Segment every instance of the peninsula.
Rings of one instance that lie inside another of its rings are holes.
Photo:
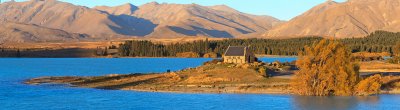
[[[47,83],[58,84],[68,84],[72,87],[94,88],[98,89],[117,90],[127,90],[153,92],[167,92],[190,93],[244,93],[267,94],[292,94],[290,85],[293,74],[296,70],[289,69],[295,65],[289,64],[281,64],[277,62],[268,64],[256,62],[249,64],[225,64],[216,60],[207,62],[203,65],[195,68],[188,68],[180,71],[160,73],[142,74],[137,73],[135,74],[112,74],[104,76],[78,77],[74,76],[56,77],[43,77],[26,80],[24,83],[32,85],[49,84]],[[383,82],[381,93],[386,93],[395,94],[400,93],[399,84],[400,77],[396,76],[386,76],[382,78]],[[371,66],[372,63],[361,63],[361,71],[375,70],[375,69],[365,68]],[[396,66],[391,64],[381,63],[383,69],[394,71],[400,69],[400,68],[386,68],[385,65],[389,65]],[[374,65],[378,68],[379,66]]]
[[[196,68],[190,68],[179,71],[162,73],[144,74],[134,74],[120,75],[116,74],[104,76],[88,77],[44,77],[31,79],[24,82],[27,84],[60,83],[58,84],[71,84],[72,86],[101,89],[122,90],[148,91],[153,92],[175,92],[198,93],[264,93],[273,94],[278,93],[280,94],[285,93],[289,93],[289,89],[290,79],[286,78],[273,77],[269,78],[266,72],[259,72],[265,70],[264,67],[270,67],[264,63],[256,63],[239,65],[231,64],[214,63],[208,62],[210,63]]]

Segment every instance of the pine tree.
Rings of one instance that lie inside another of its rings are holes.
[[[21,57],[21,53],[19,49],[18,49],[16,53],[16,57],[19,57],[17,58]]]
[[[395,44],[397,45],[394,45],[392,51],[393,49],[393,55],[399,57],[400,57],[400,41],[399,41]]]
[[[134,56],[156,57],[160,56],[165,57],[171,57],[176,56],[176,53],[189,52],[194,52],[198,53],[202,55],[206,53],[213,52],[217,53],[219,55],[223,55],[226,49],[229,45],[234,46],[247,46],[251,45],[251,51],[256,54],[281,55],[298,55],[298,50],[304,50],[303,46],[310,45],[315,41],[319,41],[323,38],[317,37],[308,37],[304,38],[280,39],[229,39],[213,41],[214,40],[205,39],[204,41],[182,42],[166,44],[160,44],[154,43],[150,41],[140,41],[136,40],[132,41],[127,41],[119,47],[122,56]],[[384,52],[393,53],[393,49],[399,49],[392,46],[395,45],[396,41],[400,41],[400,33],[396,33],[380,31],[377,31],[365,37],[361,38],[355,38],[339,39],[352,52]]]
[[[395,63],[400,64],[400,42],[399,40],[395,46],[394,45],[392,49],[393,51],[393,56],[392,61],[393,59],[392,63]]]

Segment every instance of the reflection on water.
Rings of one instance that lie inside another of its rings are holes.
[[[380,97],[376,95],[375,96],[361,97],[356,97],[358,101],[359,100],[361,102],[362,102],[375,105],[376,104],[378,104],[380,100]]]
[[[293,106],[297,109],[308,110],[342,110],[355,109],[357,108],[359,103],[366,103],[370,105],[374,105],[378,104],[379,100],[379,97],[377,96],[361,97],[327,97],[307,96],[293,96],[293,104],[296,106]]]

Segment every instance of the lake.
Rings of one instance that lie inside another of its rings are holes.
[[[237,109],[244,110],[257,110],[274,109],[278,110],[287,109],[311,110],[326,109],[352,109],[356,110],[375,109],[400,109],[400,95],[384,95],[365,97],[310,97],[286,95],[246,94],[201,94],[179,93],[162,93],[142,92],[115,90],[106,90],[83,88],[77,88],[69,87],[64,85],[48,84],[36,86],[32,85],[26,85],[22,83],[25,79],[44,76],[90,76],[103,75],[115,73],[123,74],[136,73],[141,73],[164,72],[168,70],[180,70],[185,68],[198,66],[212,59],[200,58],[120,58],[116,59],[96,58],[42,58],[38,59],[34,58],[5,58],[0,60],[0,109],[5,109],[9,110],[20,109],[27,110],[32,109],[36,110],[47,109],[106,109],[136,109],[140,110],[145,109],[164,109],[168,110],[173,109],[197,109],[201,110],[206,109],[220,109],[233,110]],[[275,61],[289,62],[297,59],[293,57],[284,57],[282,58],[261,58],[262,61],[272,62]]]

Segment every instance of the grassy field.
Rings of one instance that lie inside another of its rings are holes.
[[[400,64],[393,64],[387,63],[383,61],[372,61],[368,62],[360,62],[360,72],[400,72]]]

